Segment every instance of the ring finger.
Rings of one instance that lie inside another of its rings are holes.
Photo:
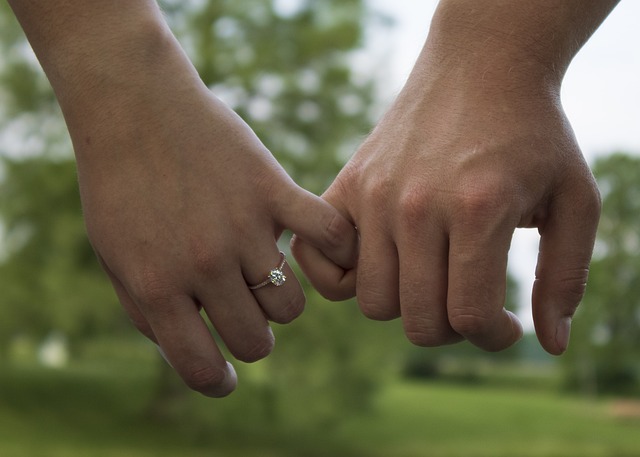
[[[304,309],[305,299],[303,290],[287,261],[285,253],[278,251],[276,245],[262,256],[255,256],[248,262],[243,263],[246,265],[244,274],[247,281],[247,286],[268,318],[274,322],[283,324],[291,321],[300,315]]]

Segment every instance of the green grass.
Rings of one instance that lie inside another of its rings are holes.
[[[538,389],[485,385],[478,387],[432,383],[397,382],[381,392],[371,413],[362,417],[349,419],[329,433],[325,428],[306,436],[253,436],[241,433],[233,437],[221,437],[215,427],[215,421],[199,424],[198,418],[189,416],[189,409],[176,421],[152,421],[145,412],[151,398],[156,365],[143,363],[136,365],[92,365],[57,371],[34,367],[0,367],[0,457],[145,457],[149,456],[284,457],[356,456],[367,457],[623,457],[640,456],[640,421],[625,421],[611,417],[607,401],[588,401]],[[212,400],[192,395],[200,411],[215,413],[224,400]],[[241,387],[234,395],[241,399],[243,392]]]
[[[567,457],[607,457],[640,456],[640,421],[623,421],[613,418],[610,414],[607,402],[593,402],[547,392],[488,387],[474,388],[436,384],[425,385],[404,383],[392,386],[381,396],[377,415],[347,426],[342,432],[358,440],[370,456],[416,457],[420,456],[439,457],[508,457],[550,456]]]

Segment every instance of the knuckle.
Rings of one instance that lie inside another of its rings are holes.
[[[601,192],[591,174],[589,179],[573,180],[566,182],[560,192],[560,196],[565,199],[566,202],[570,204],[570,210],[574,215],[574,217],[581,219],[585,224],[596,225],[600,217],[602,206],[602,196]]]
[[[582,299],[586,291],[588,275],[588,268],[579,268],[576,269],[565,271],[556,276],[557,292],[559,302],[572,309],[571,311],[575,310]]]
[[[209,392],[224,383],[225,379],[225,373],[216,367],[207,365],[208,366],[195,366],[189,369],[187,373],[185,374],[184,379],[185,384],[191,389],[198,392],[205,393]]]
[[[369,179],[365,185],[365,195],[367,196],[368,206],[375,210],[382,210],[386,206],[387,202],[394,191],[394,189],[397,185],[396,180],[392,177],[384,174],[380,174]]]
[[[398,209],[400,219],[404,226],[412,227],[414,226],[421,225],[425,220],[428,208],[431,202],[431,196],[426,190],[423,185],[410,185],[405,188],[400,196]]]
[[[347,202],[354,194],[353,189],[355,188],[359,189],[363,188],[360,184],[361,167],[350,160],[342,169],[338,174],[325,192],[323,193],[322,198],[328,201],[336,200]]]
[[[285,324],[289,323],[302,314],[305,306],[305,301],[304,296],[295,296],[287,300],[278,310],[276,315],[270,316],[273,321],[279,324]]]
[[[466,309],[465,311],[451,313],[449,320],[451,326],[455,332],[466,337],[483,335],[490,324],[489,319],[481,310]]]
[[[598,220],[599,220],[602,208],[602,197],[599,190],[596,186],[593,191],[594,192],[587,193],[587,197],[585,202],[583,203],[582,208],[587,218],[589,218],[592,222],[597,224]]]
[[[553,301],[564,307],[567,314],[573,314],[585,294],[587,286],[589,274],[589,261],[582,257],[573,258],[568,256],[564,260],[568,263],[576,266],[571,268],[555,267],[555,265],[539,265],[536,272],[535,287],[536,290],[546,290],[545,294],[553,295]]]
[[[479,241],[486,240],[486,236],[490,234],[494,235],[504,232],[507,227],[515,229],[521,216],[519,209],[520,204],[514,200],[516,196],[511,187],[502,183],[490,182],[486,183],[470,183],[463,192],[459,193],[451,200],[449,213],[457,232],[468,242],[472,243]],[[473,248],[469,253],[477,252]]]
[[[399,305],[391,302],[387,299],[370,297],[362,297],[358,296],[358,304],[363,314],[370,319],[380,321],[388,321],[399,317],[400,313]]]
[[[167,280],[165,275],[151,270],[141,271],[135,279],[134,277],[131,295],[136,301],[144,306],[150,306],[169,302],[174,295],[174,288],[171,282]]]
[[[247,347],[234,352],[233,355],[239,360],[248,363],[254,362],[262,359],[268,356],[273,351],[275,341],[269,332],[268,336],[257,338],[251,341]]]
[[[351,229],[349,225],[339,213],[336,212],[330,215],[324,225],[323,235],[323,239],[326,246],[331,249],[336,249],[340,247],[344,244],[345,236]]]
[[[227,257],[217,250],[202,246],[196,246],[191,247],[191,255],[195,272],[200,275],[207,278],[216,278],[223,274],[227,269],[225,265],[225,260]]]
[[[459,334],[455,333],[449,324],[446,320],[440,321],[437,316],[412,316],[403,318],[404,333],[409,341],[417,346],[426,347],[434,347],[457,342],[463,339]]]
[[[363,259],[358,267],[359,269],[356,280],[356,296],[358,304],[363,314],[370,319],[374,320],[385,321],[391,320],[398,317],[400,313],[399,293],[397,291],[398,285],[384,279],[385,275],[375,268],[375,262]]]
[[[469,190],[459,195],[454,204],[458,213],[473,220],[484,219],[489,215],[493,215],[500,212],[501,208],[505,208],[504,201],[505,195],[510,195],[494,183],[486,182],[481,183],[470,186]]]
[[[289,183],[284,183],[273,173],[273,169],[269,167],[256,167],[252,179],[253,184],[256,190],[272,210],[282,210],[282,197],[290,190],[288,186]]]
[[[432,326],[413,320],[404,322],[404,329],[407,339],[414,345],[422,347],[435,347],[446,343],[449,340],[439,331],[432,328]]]

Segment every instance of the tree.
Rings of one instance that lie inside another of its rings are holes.
[[[640,342],[640,239],[640,158],[622,153],[616,153],[597,160],[593,169],[602,195],[603,207],[590,274],[587,292],[582,306],[578,309],[574,321],[571,347],[567,354],[565,366],[569,384],[589,393],[639,394],[640,366],[638,361]]]
[[[0,183],[0,208],[5,228],[6,261],[0,264],[0,308],[1,334],[6,338],[19,334],[41,339],[53,331],[59,331],[75,340],[94,336],[99,332],[113,331],[115,326],[130,325],[114,305],[115,297],[98,266],[85,234],[81,213],[73,162],[67,160],[52,160],[45,158],[32,158],[21,160],[4,160],[5,179]]]

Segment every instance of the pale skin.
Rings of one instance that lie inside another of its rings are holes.
[[[305,300],[302,289],[288,265],[283,268],[288,280],[280,287],[270,285],[251,292],[247,285],[262,283],[269,271],[281,262],[276,242],[284,228],[292,229],[346,269],[353,265],[357,240],[353,226],[325,201],[296,186],[246,124],[207,89],[169,31],[154,0],[74,0],[46,1],[10,0],[11,4],[55,91],[63,111],[75,149],[83,210],[90,240],[123,305],[136,327],[161,347],[169,362],[190,387],[209,396],[226,396],[236,387],[236,374],[222,354],[199,311],[201,306],[230,352],[239,360],[251,362],[269,355],[275,341],[268,322],[288,323],[302,312]]]
[[[305,273],[320,292],[335,300],[355,295],[365,316],[383,321],[401,316],[407,339],[420,346],[437,346],[466,339],[485,350],[496,351],[510,346],[522,336],[522,327],[517,317],[504,309],[507,257],[513,232],[518,227],[537,227],[541,237],[532,301],[535,329],[541,345],[551,354],[561,354],[568,346],[572,317],[584,293],[600,210],[599,193],[560,104],[561,80],[572,58],[614,7],[615,1],[585,0],[539,0],[531,2],[488,0],[442,0],[434,16],[428,38],[402,93],[323,196],[358,226],[360,251],[357,269],[343,270],[324,260],[322,254],[298,239],[293,239],[292,250]]]

